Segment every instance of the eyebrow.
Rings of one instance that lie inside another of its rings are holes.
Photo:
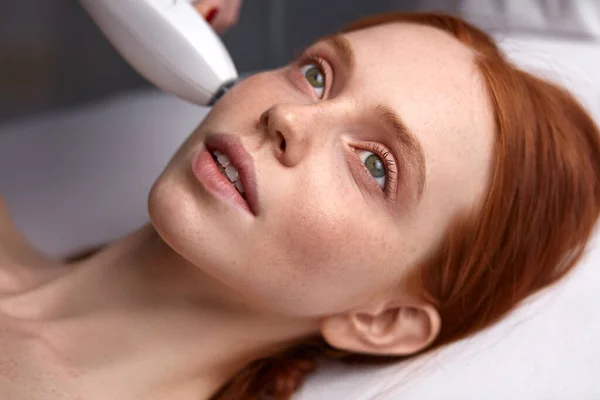
[[[333,49],[337,56],[340,60],[345,68],[350,71],[353,70],[355,63],[355,55],[351,45],[349,41],[344,37],[340,34],[336,34],[325,37],[319,41],[328,45]]]
[[[375,114],[378,119],[388,130],[392,132],[400,145],[406,152],[403,157],[417,173],[417,189],[418,197],[421,197],[425,186],[426,164],[423,148],[417,138],[408,128],[396,112],[389,107],[384,105],[378,105],[375,110]]]

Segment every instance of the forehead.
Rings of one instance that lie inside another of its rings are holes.
[[[473,52],[457,40],[441,30],[426,26],[404,23],[391,23],[344,34],[348,40],[355,54],[355,67],[354,72],[347,82],[347,89],[360,92],[360,97],[368,101],[385,102],[402,112],[403,119],[410,119],[412,109],[422,112],[419,106],[431,107],[441,113],[453,113],[458,109],[473,111],[473,99],[485,95],[474,60]]]

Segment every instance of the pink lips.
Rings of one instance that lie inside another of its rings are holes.
[[[256,185],[254,164],[253,160],[236,136],[230,135],[219,134],[217,135],[209,135],[205,142],[205,146],[195,156],[191,166],[193,173],[200,183],[210,192],[214,195],[231,203],[241,208],[252,215],[257,215],[258,209],[256,190]],[[226,155],[239,172],[239,177],[244,187],[245,200],[224,175],[220,171],[212,155],[213,151],[218,151]]]

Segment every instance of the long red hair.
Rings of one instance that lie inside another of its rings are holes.
[[[555,282],[572,269],[582,255],[600,214],[600,135],[597,127],[581,105],[568,92],[553,84],[523,71],[507,60],[489,35],[459,18],[437,13],[390,13],[365,18],[351,25],[346,32],[387,23],[400,22],[421,24],[443,30],[471,49],[488,90],[495,118],[495,140],[492,177],[486,197],[479,208],[458,216],[448,231],[440,247],[409,278],[410,287],[418,294],[437,306],[442,321],[439,335],[428,351],[481,330],[499,320],[526,297]],[[387,362],[398,358],[353,355],[332,349],[320,337],[291,347],[288,351],[254,362],[229,381],[212,399],[219,400],[258,400],[263,398],[288,400],[307,374],[315,369],[317,356],[325,356],[360,362]]]

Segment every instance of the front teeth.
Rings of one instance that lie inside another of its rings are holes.
[[[236,168],[231,165],[229,165],[225,168],[225,172],[230,181],[233,183],[238,180],[239,176],[239,174]]]
[[[217,157],[218,162],[224,167],[230,164],[230,161],[227,156],[217,151],[214,152],[214,153]]]
[[[239,173],[237,169],[230,163],[230,161],[226,155],[218,151],[214,151],[213,154],[220,166],[220,170],[229,180],[234,186],[240,194],[244,195],[244,188],[242,183],[239,179]]]
[[[234,185],[240,194],[244,195],[244,188],[241,182],[239,180],[235,182]]]

